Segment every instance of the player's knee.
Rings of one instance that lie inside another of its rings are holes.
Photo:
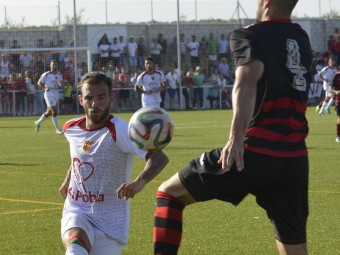
[[[81,238],[77,236],[72,236],[74,237],[71,237],[65,241],[66,253],[66,255],[88,255],[89,253],[89,248]]]

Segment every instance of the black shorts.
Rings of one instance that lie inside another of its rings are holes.
[[[273,157],[245,150],[244,155],[244,160],[245,168],[240,172],[237,171],[235,162],[229,172],[223,173],[221,166],[217,164],[222,149],[217,149],[210,152],[202,154],[200,158],[192,160],[189,165],[180,171],[179,176],[183,184],[196,201],[204,201],[216,199],[229,202],[235,205],[239,204],[247,194],[253,194],[256,198],[257,203],[266,210],[268,216],[275,228],[275,238],[281,242],[287,244],[300,244],[306,242],[306,225],[308,214],[308,157],[284,158]]]

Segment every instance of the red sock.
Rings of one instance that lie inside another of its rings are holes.
[[[182,213],[184,206],[174,197],[166,193],[158,191],[156,195],[157,202],[157,206],[155,214],[154,225],[153,231],[154,231],[153,241],[154,243],[154,254],[159,255],[176,255],[178,251],[180,245],[182,233]]]
[[[337,136],[340,137],[340,124],[336,124],[336,128]]]

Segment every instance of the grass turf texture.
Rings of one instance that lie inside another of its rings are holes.
[[[0,254],[26,255],[41,254],[65,254],[60,239],[60,220],[63,201],[57,190],[63,180],[70,163],[68,144],[64,137],[56,135],[50,119],[43,123],[39,135],[34,132],[34,121],[36,117],[0,118],[0,136],[1,140],[0,159],[1,188],[0,192]],[[256,205],[254,197],[249,196],[237,207],[218,201],[194,204],[184,210],[184,227],[182,245],[179,254],[185,255],[226,254],[251,254],[256,255],[277,254],[272,232],[272,227],[263,210]],[[155,192],[160,183],[165,180],[187,164],[190,159],[200,156],[202,152],[224,145],[229,133],[232,112],[228,110],[217,111],[194,111],[170,112],[174,122],[175,128],[173,140],[165,150],[170,159],[170,163],[164,171],[131,201],[131,226],[129,242],[122,254],[152,255],[152,238],[153,216],[155,205]],[[310,213],[308,224],[308,243],[310,254],[316,255],[333,254],[340,254],[340,169],[339,165],[340,145],[335,142],[335,128],[336,118],[334,114],[321,117],[315,113],[314,108],[309,108],[307,113],[310,126],[310,133],[307,141],[310,163],[310,185],[309,189]],[[136,157],[133,176],[135,176],[142,170],[144,162]],[[61,124],[75,116],[58,116]],[[127,121],[133,113],[116,114]]]

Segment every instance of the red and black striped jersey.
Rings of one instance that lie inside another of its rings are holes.
[[[307,107],[308,94],[309,88],[312,78],[310,71],[312,60],[312,53],[309,39],[307,33],[297,24],[293,23],[288,19],[277,19],[257,23],[247,27],[235,30],[231,35],[230,44],[232,54],[236,67],[250,62],[255,59],[259,60],[264,63],[265,69],[263,74],[257,85],[256,105],[252,120],[246,134],[245,141],[245,149],[251,150],[260,153],[280,157],[297,157],[307,154],[305,139],[308,133],[308,124],[305,114]]]
[[[340,90],[340,72],[337,72],[334,76],[332,82],[332,86],[331,84],[332,89],[336,90]],[[335,98],[335,105],[338,106],[340,105],[340,95],[336,95]]]

